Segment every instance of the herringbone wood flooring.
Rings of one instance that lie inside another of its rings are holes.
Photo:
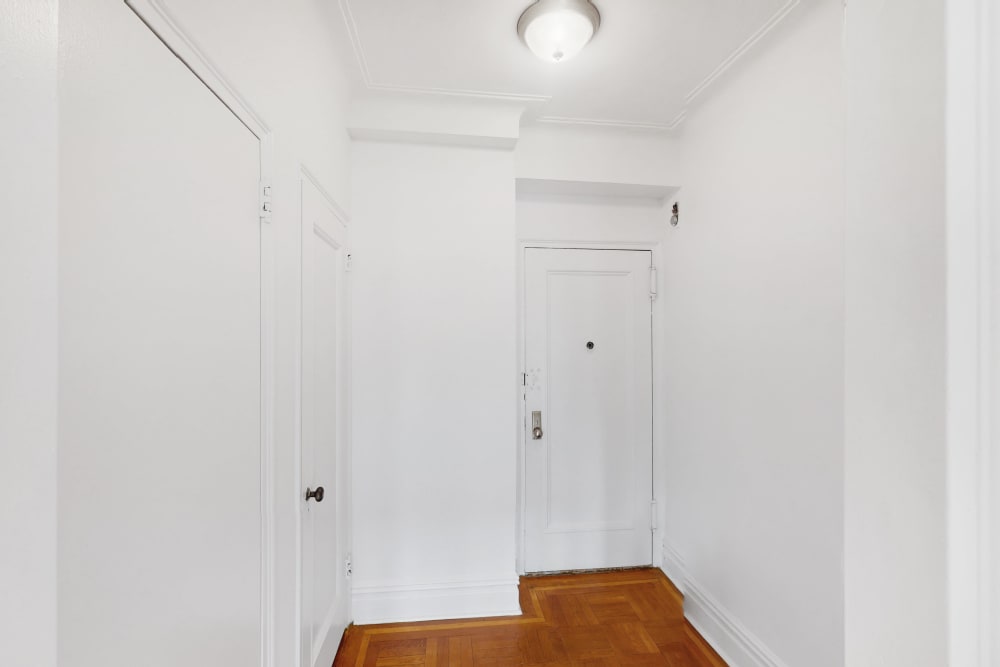
[[[683,617],[682,596],[660,570],[651,568],[615,572],[521,577],[520,600],[524,616],[514,617],[348,627],[336,659],[334,667],[375,667],[419,664],[427,667],[576,666],[657,665],[675,667],[722,667],[726,666]]]

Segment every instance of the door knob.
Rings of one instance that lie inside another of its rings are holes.
[[[314,490],[313,490],[307,488],[306,496],[306,500],[314,499],[317,502],[322,502],[325,494],[324,489],[321,485]]]

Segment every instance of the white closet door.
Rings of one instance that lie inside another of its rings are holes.
[[[261,221],[257,218],[260,142],[122,2],[80,1],[61,8],[61,116],[59,554],[59,663],[64,667],[249,667],[261,663]]]
[[[652,552],[650,521],[652,491],[652,399],[650,279],[651,253],[647,251],[527,249],[525,259],[526,316],[526,413],[525,454],[526,476],[525,568],[530,572],[619,567],[650,564]],[[540,421],[536,432],[535,412]]]
[[[348,385],[348,294],[345,270],[347,229],[335,215],[316,187],[306,178],[302,183],[303,261],[302,452],[300,498],[302,578],[302,665],[309,667],[330,667],[349,618],[350,588],[345,565],[349,547],[349,508],[350,473],[347,389]]]

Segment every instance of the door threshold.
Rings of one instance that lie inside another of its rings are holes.
[[[587,569],[555,570],[551,571],[529,572],[524,573],[522,576],[527,577],[538,577],[573,574],[593,574],[634,571],[638,570],[649,569],[655,566],[651,564],[633,566],[605,568]]]

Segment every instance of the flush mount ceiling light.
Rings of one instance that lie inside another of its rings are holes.
[[[550,62],[561,62],[569,59],[581,51],[592,38],[600,25],[600,12],[589,0],[538,0],[523,12],[518,22],[518,34],[531,51],[541,59]]]

